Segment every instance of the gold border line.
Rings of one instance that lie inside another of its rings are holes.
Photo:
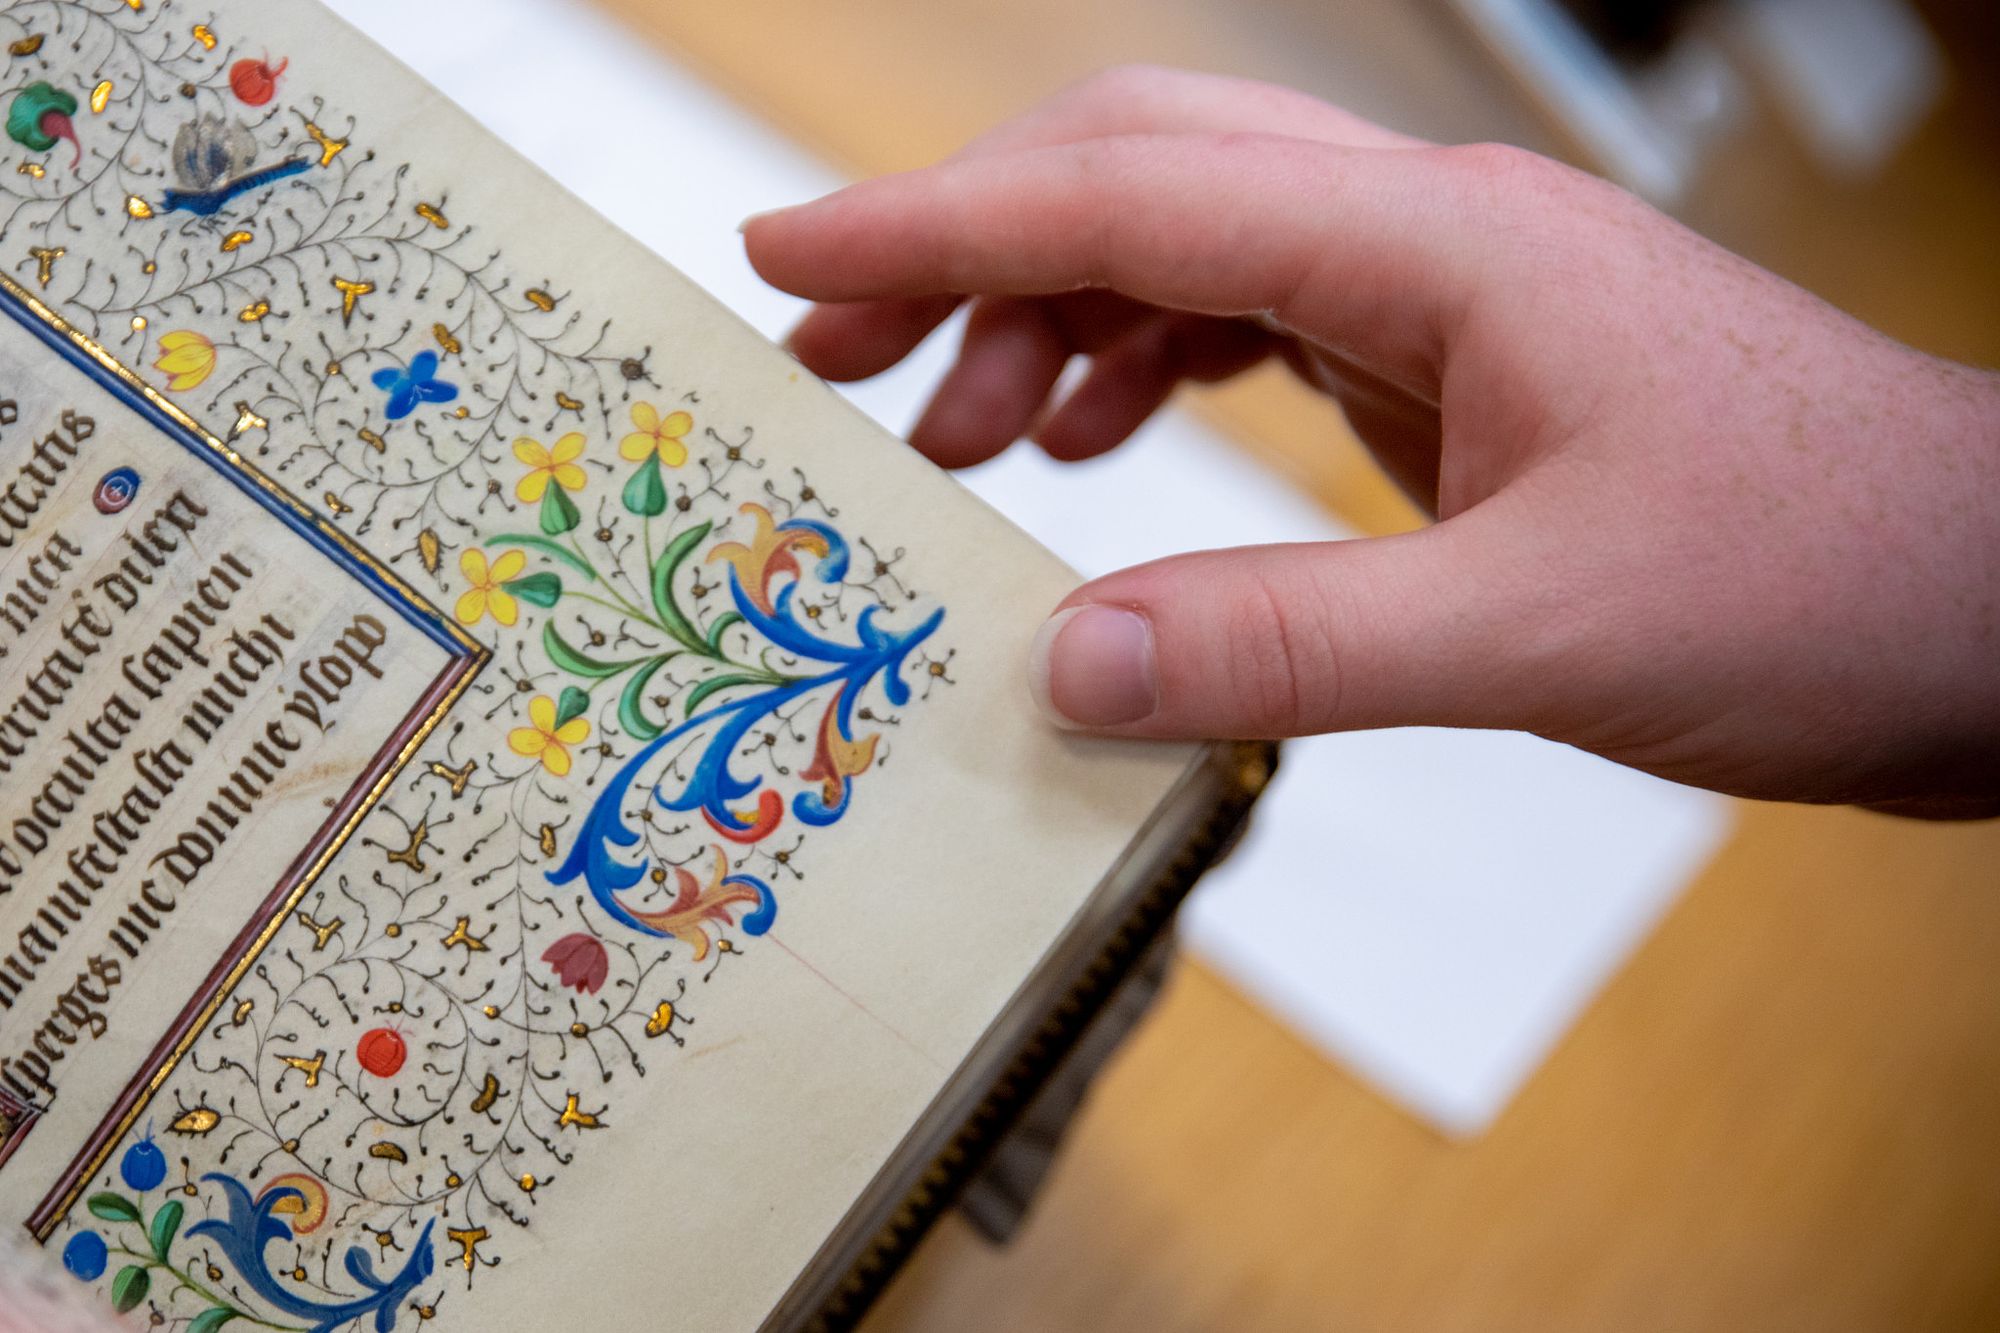
[[[46,1241],[218,1011],[318,879],[491,658],[492,649],[465,631],[398,575],[186,413],[4,272],[0,272],[0,287],[102,368],[219,456],[227,466],[251,480],[275,504],[299,518],[439,626],[464,650],[432,682],[425,694],[435,694],[443,681],[443,693],[329,837],[325,823],[306,846],[321,842],[321,849],[212,993],[169,1054],[143,1082],[128,1083],[123,1097],[140,1088],[131,1106],[93,1153],[88,1144],[64,1173],[71,1183],[52,1190],[28,1221],[38,1241]],[[57,1189],[63,1193],[51,1208]],[[85,1154],[91,1159],[79,1170]]]

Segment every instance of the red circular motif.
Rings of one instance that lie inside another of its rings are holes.
[[[248,106],[260,106],[270,101],[275,92],[277,76],[287,68],[288,60],[283,60],[273,68],[266,59],[239,59],[230,70],[230,82],[232,90],[241,102]]]
[[[378,1028],[365,1033],[356,1045],[357,1057],[363,1069],[374,1076],[387,1079],[394,1076],[402,1067],[406,1058],[406,1044],[401,1034],[390,1028]]]

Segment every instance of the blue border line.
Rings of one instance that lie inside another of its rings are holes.
[[[259,485],[247,466],[234,465],[205,439],[189,431],[79,348],[63,330],[47,322],[12,294],[0,288],[0,308],[68,362],[135,411],[140,417],[219,471],[257,504],[393,607],[402,617],[459,658],[479,655],[482,649],[457,635],[441,613],[418,604],[358,560],[345,535],[333,536],[316,514],[273,482],[270,491]]]

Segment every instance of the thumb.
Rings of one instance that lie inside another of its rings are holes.
[[[1131,568],[1087,584],[1066,599],[1035,636],[1030,677],[1038,705],[1059,726],[1143,737],[1262,738],[1401,725],[1537,728],[1547,723],[1549,685],[1565,678],[1549,664],[1560,647],[1538,605],[1548,599],[1520,561],[1512,574],[1474,539],[1469,513],[1443,526],[1396,537],[1236,548],[1174,557]]]

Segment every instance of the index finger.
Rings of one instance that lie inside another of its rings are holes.
[[[1475,291],[1487,243],[1476,224],[1481,200],[1449,150],[1375,151],[1264,135],[1126,135],[968,158],[851,186],[816,202],[753,218],[744,226],[749,259],[766,281],[802,297],[829,302],[983,294],[1046,295],[1086,288],[1108,289],[1165,308],[1219,316],[1258,316],[1294,334],[1353,352],[1401,381],[1434,384],[1446,337]]]

